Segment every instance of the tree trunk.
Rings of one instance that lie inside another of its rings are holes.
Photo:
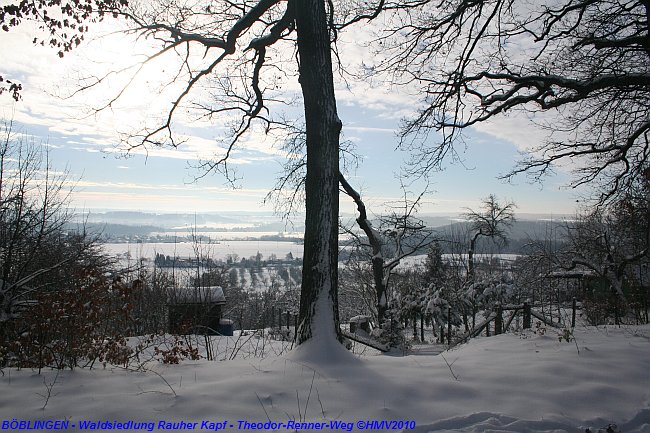
[[[374,256],[372,260],[372,267],[373,277],[375,284],[375,289],[377,301],[377,306],[378,324],[383,329],[387,314],[388,308],[388,303],[386,289],[386,285],[384,282],[384,261],[383,256],[379,255],[380,256]]]
[[[468,253],[468,280],[470,283],[474,283],[475,272],[474,257],[475,245],[477,240],[480,235],[480,232],[474,235],[470,242],[470,247]]]
[[[376,297],[377,318],[379,327],[383,329],[388,307],[385,279],[385,261],[383,257],[381,249],[382,243],[378,233],[373,230],[370,222],[367,218],[367,213],[365,205],[360,195],[349,183],[342,174],[339,174],[339,181],[344,190],[353,200],[357,206],[359,215],[356,220],[359,226],[367,236],[372,249],[372,257],[371,264]]]
[[[341,122],[337,114],[332,71],[331,51],[324,0],[300,0],[292,2],[295,8],[299,59],[299,78],[303,93],[306,123],[307,170],[305,182],[306,202],[306,213],[299,327],[297,343],[301,344],[314,337],[340,339],[338,308],[338,208],[339,138]]]

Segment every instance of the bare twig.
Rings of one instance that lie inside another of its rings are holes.
[[[448,367],[453,377],[456,381],[457,381],[461,380],[459,378],[454,372],[452,368],[453,363],[451,364],[449,363],[442,353],[440,355],[443,359]]]
[[[257,392],[255,392],[255,394],[266,416],[268,421],[271,421],[270,417],[268,413]]]
[[[43,377],[43,383],[46,389],[46,393],[45,395],[39,394],[41,396],[45,398],[44,404],[41,409],[44,410],[46,407],[52,395],[52,393],[53,389],[56,384],[61,370],[57,368],[53,381],[48,384],[45,377]]]

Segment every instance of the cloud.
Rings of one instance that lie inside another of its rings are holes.
[[[82,179],[77,181],[68,181],[68,186],[73,186],[76,188],[80,188],[98,190],[129,191],[138,190],[176,192],[184,192],[192,194],[219,194],[229,196],[245,196],[252,197],[265,195],[269,190],[256,188],[241,188],[235,189],[226,187],[212,186],[205,186],[194,183],[186,184],[159,184],[149,183],[127,182],[95,181]]]
[[[114,154],[126,152],[125,138],[147,128],[158,126],[170,107],[170,103],[179,93],[179,84],[164,85],[166,80],[170,80],[180,63],[165,57],[151,61],[130,84],[132,69],[121,75],[107,74],[111,71],[135,65],[143,58],[143,53],[153,52],[153,42],[143,40],[136,42],[132,36],[108,34],[118,28],[112,20],[93,26],[85,44],[60,60],[53,49],[32,45],[33,35],[39,33],[34,25],[21,26],[4,35],[0,55],[4,60],[3,69],[9,73],[24,78],[23,102],[12,104],[7,97],[0,100],[0,110],[14,110],[14,120],[27,125],[38,125],[46,128],[49,134],[66,138],[59,144],[96,153],[98,148]],[[225,154],[226,118],[221,117],[215,122],[210,119],[197,117],[190,107],[189,100],[176,111],[174,128],[178,133],[177,139],[184,143],[176,149],[157,147],[131,147],[129,153],[153,157],[192,160],[206,160],[219,158]],[[372,118],[398,119],[412,106],[412,99],[385,87],[362,83],[350,91],[340,84],[337,89],[338,103],[373,111]],[[241,139],[231,157],[229,164],[250,164],[285,157],[281,147],[282,137],[274,134],[269,135],[261,128],[255,128]],[[358,55],[368,56],[368,51],[359,47],[359,37],[369,38],[365,35],[355,35],[355,40],[347,43],[342,52],[348,58],[358,62]],[[299,97],[299,84],[291,72],[282,84],[283,99]],[[269,107],[278,114],[285,109],[289,118],[302,117],[302,110],[270,100]],[[361,132],[392,132],[391,128],[374,128],[370,125],[356,124],[346,126],[346,130]],[[78,88],[102,80],[97,86],[91,86],[81,93],[75,93]],[[188,95],[201,97],[210,93],[210,88],[200,89],[201,95]],[[202,61],[202,54],[191,58],[195,61]],[[95,110],[107,106],[102,112]],[[289,55],[279,52],[275,55]]]
[[[544,130],[539,124],[542,115],[537,115],[537,121],[528,114],[519,111],[496,117],[488,121],[477,124],[474,128],[478,131],[508,142],[512,144],[519,150],[525,152],[530,152],[538,148],[544,143],[548,136],[548,131]]]
[[[370,127],[368,126],[354,126],[354,123],[349,125],[348,124],[344,124],[343,130],[346,131],[362,132],[381,133],[386,133],[393,134],[397,132],[397,129],[393,128]]]
[[[268,191],[264,189],[249,188],[233,189],[225,187],[195,184],[185,184],[133,182],[98,181],[81,179],[77,181],[68,181],[65,185],[69,188],[74,188],[74,192],[71,196],[71,205],[75,208],[108,208],[142,210],[178,210],[215,211],[227,209],[235,209],[247,211],[259,210],[263,205],[263,201]]]
[[[72,206],[78,208],[106,208],[109,204],[108,208],[140,210],[177,211],[222,211],[226,209],[236,209],[244,211],[260,211],[263,207],[263,196],[256,194],[225,195],[207,195],[205,191],[190,193],[179,191],[175,193],[162,193],[127,190],[121,191],[83,191],[76,191],[72,199]],[[159,186],[156,190],[160,191]]]
[[[148,65],[134,81],[129,83],[129,75],[104,75],[109,71],[137,63],[139,56],[133,54],[134,50],[146,50],[147,46],[135,46],[133,41],[127,37],[117,35],[97,37],[95,41],[59,59],[52,50],[32,45],[31,39],[37,30],[27,25],[19,27],[4,35],[0,55],[3,59],[3,72],[12,78],[19,77],[24,84],[23,100],[15,104],[8,98],[0,98],[0,113],[26,125],[36,125],[46,128],[49,134],[68,138],[61,144],[95,148],[100,147],[110,151],[130,135],[145,128],[155,128],[166,114],[170,103],[179,92],[179,84],[164,86],[162,82],[174,72],[171,67],[157,60]],[[132,149],[134,153],[166,158],[205,159],[225,153],[215,132],[223,131],[223,125],[219,126],[195,117],[185,106],[181,106],[175,116],[175,129],[181,132],[178,138],[185,143],[180,152],[162,148]],[[238,145],[237,153],[245,150],[248,154],[233,158],[231,163],[249,163],[264,155],[277,156],[280,152],[258,131],[254,131]],[[69,98],[79,87],[106,76],[103,82]],[[110,102],[118,94],[120,99]],[[95,109],[106,106],[101,112]]]
[[[79,85],[104,76],[111,69],[126,67],[138,61],[140,54],[149,50],[151,41],[143,40],[136,44],[131,38],[117,35],[98,37],[112,19],[91,28],[93,42],[59,59],[53,49],[32,46],[34,28],[22,26],[4,34],[0,52],[4,71],[24,82],[23,102],[14,103],[8,98],[0,98],[0,113],[26,125],[33,125],[41,136],[51,136],[51,146],[83,151],[87,154],[75,153],[75,166],[91,160],[94,168],[101,166],[95,153],[102,152],[121,156],[127,149],[124,145],[125,137],[143,129],[158,126],[178,91],[177,85],[163,86],[164,78],[169,79],[177,62],[162,58],[148,66],[127,88],[118,100],[110,102],[127,83],[128,77],[106,76],[101,85],[66,99]],[[349,80],[350,87],[336,74],[336,93],[345,133],[353,140],[367,140],[367,134],[385,134],[374,138],[378,143],[396,134],[399,119],[414,115],[421,100],[421,94],[405,88],[395,89],[385,82]],[[127,196],[134,207],[155,199],[167,208],[176,205],[205,208],[205,201],[216,201],[225,206],[243,198],[254,210],[268,190],[235,190],[202,188],[173,185],[169,179],[162,185],[137,181],[136,176],[147,176],[147,170],[133,170],[111,163],[106,169],[131,177],[125,182],[104,182],[91,178],[79,183],[79,199],[120,203]],[[132,147],[130,154],[166,159],[165,165],[182,172],[180,161],[212,160],[225,154],[224,136],[228,132],[227,117],[200,118],[188,103],[179,107],[174,126],[178,139],[183,142],[178,148],[160,147]],[[280,134],[267,133],[257,126],[237,144],[228,161],[231,165],[254,166],[285,158]],[[475,129],[499,140],[506,140],[522,150],[528,150],[543,141],[543,130],[516,113],[479,126]],[[339,42],[344,67],[356,72],[362,63],[379,59],[363,45],[372,37],[367,26],[353,32],[342,32]],[[289,106],[283,103],[301,94],[294,63],[287,63],[289,71],[281,84],[282,102],[269,102],[268,107],[272,114],[285,113],[286,117],[297,122],[303,115],[301,107]],[[391,190],[370,191],[372,202],[378,205],[399,196],[399,191]],[[396,165],[378,174],[368,170],[368,184],[389,185],[385,180],[387,171],[399,169],[397,161],[387,161]],[[273,53],[274,58],[293,62],[294,49]],[[212,91],[207,84],[190,96],[203,97]],[[110,106],[99,112],[93,111],[109,102]],[[371,165],[380,158],[367,158]],[[68,157],[73,152],[60,151]],[[457,187],[452,179],[448,184]]]

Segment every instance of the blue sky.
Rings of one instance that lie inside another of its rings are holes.
[[[23,131],[48,144],[55,169],[69,168],[72,178],[78,180],[71,204],[78,209],[116,209],[194,212],[240,210],[248,211],[273,210],[273,205],[261,203],[281,170],[282,153],[273,145],[273,139],[256,132],[235,155],[233,166],[241,177],[240,188],[232,190],[220,175],[210,175],[193,182],[202,173],[190,167],[199,155],[206,156],[217,150],[216,140],[221,130],[220,126],[204,122],[184,122],[188,143],[178,149],[138,149],[127,159],[118,150],[121,132],[130,125],[147,122],[163,113],[169,101],[168,94],[145,90],[149,83],[132,86],[121,104],[97,114],[89,115],[91,107],[112,91],[106,88],[62,100],[78,82],[74,77],[123,65],[135,51],[147,49],[124,39],[99,39],[60,60],[52,49],[32,46],[33,31],[24,26],[9,33],[3,33],[0,55],[4,60],[3,72],[23,81],[25,88],[22,101],[15,103],[8,97],[0,97],[0,115],[5,118],[13,117]],[[459,148],[464,164],[448,164],[445,170],[432,176],[431,193],[426,196],[421,212],[455,214],[467,207],[476,207],[481,198],[493,193],[502,198],[515,201],[521,213],[569,214],[575,212],[576,192],[562,187],[569,179],[560,169],[559,175],[547,179],[543,185],[529,184],[523,176],[510,185],[496,178],[513,167],[521,151],[543,140],[543,132],[534,128],[527,119],[516,115],[468,132],[467,149]],[[340,83],[337,95],[340,116],[344,124],[345,137],[353,141],[362,160],[357,170],[349,174],[351,183],[361,191],[370,209],[380,213],[385,203],[402,197],[396,176],[406,155],[396,149],[399,118],[417,106],[417,97],[391,89],[358,83],[349,89]],[[353,212],[354,208],[346,197],[341,196],[342,211]],[[286,91],[295,93],[298,83],[289,82]],[[411,190],[419,192],[417,184]]]

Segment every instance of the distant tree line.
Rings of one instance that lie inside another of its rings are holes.
[[[293,254],[289,253],[283,258],[279,258],[274,254],[269,255],[265,260],[263,255],[259,251],[256,255],[248,258],[242,257],[241,259],[235,254],[229,254],[225,260],[221,259],[214,259],[211,257],[184,257],[165,255],[161,253],[156,253],[154,260],[155,266],[163,268],[170,268],[174,267],[181,268],[193,268],[200,267],[204,268],[225,267],[223,266],[247,268],[272,267],[276,266],[301,264],[302,260],[299,258],[293,258]]]

